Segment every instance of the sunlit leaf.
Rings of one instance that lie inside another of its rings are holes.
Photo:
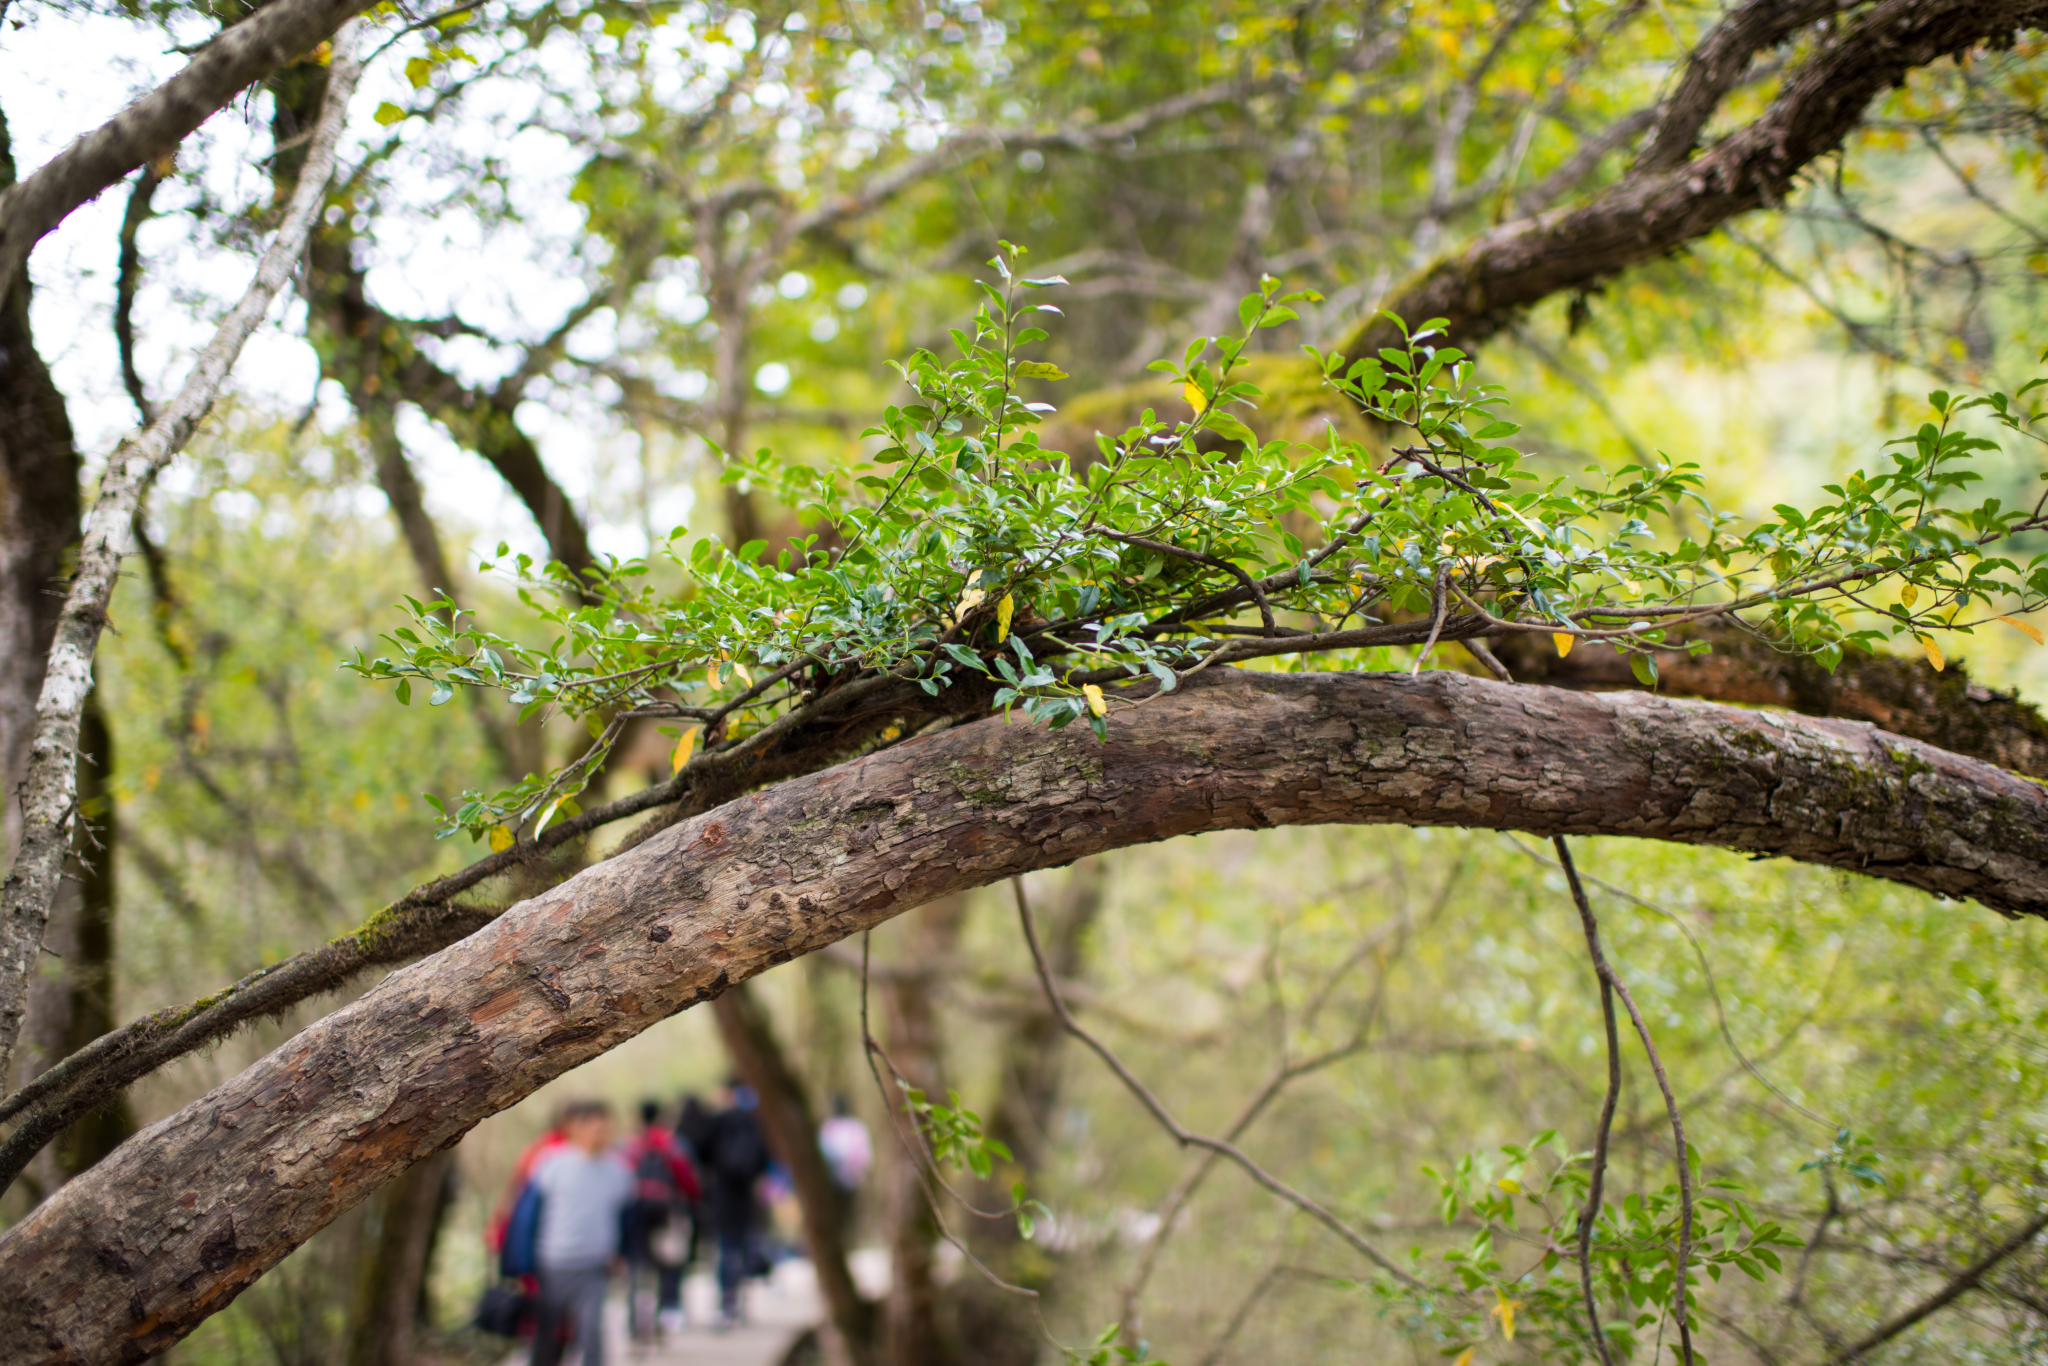
[[[1998,619],[2026,635],[2038,645],[2043,644],[2048,644],[2048,639],[2041,630],[2029,623],[2009,615],[2002,615]]]

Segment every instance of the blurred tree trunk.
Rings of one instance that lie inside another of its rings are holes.
[[[758,1096],[759,1115],[768,1143],[790,1171],[802,1214],[808,1250],[835,1334],[820,1336],[827,1366],[839,1361],[861,1366],[873,1360],[874,1308],[859,1296],[848,1265],[848,1230],[833,1179],[817,1143],[818,1122],[805,1087],[785,1054],[767,1013],[745,982],[728,989],[714,1001],[714,1015],[737,1070]]]
[[[1028,1197],[1042,1195],[1042,1174],[1054,1147],[1053,1135],[1062,1088],[1066,1033],[1048,1004],[1034,992],[1031,1005],[1015,1020],[1000,1048],[1000,1090],[988,1113],[985,1132],[1009,1148],[1013,1161],[998,1165],[990,1180],[977,1183],[973,1200],[983,1210],[1010,1206],[1013,1184],[1023,1182]],[[980,1366],[1029,1366],[1037,1359],[1040,1341],[1031,1301],[971,1273],[962,1276],[951,1292],[963,1340],[976,1344]],[[1105,891],[1106,865],[1097,858],[1078,862],[1056,894],[1033,906],[1051,970],[1061,982],[1081,975],[1087,940],[1099,917]],[[1014,1219],[975,1219],[968,1226],[973,1253],[1003,1280],[1049,1294],[1059,1267],[1040,1248],[1024,1240]]]
[[[884,1302],[881,1328],[882,1360],[889,1366],[947,1366],[964,1359],[943,1320],[934,1260],[940,1231],[918,1167],[901,1142],[886,1136],[881,1143],[884,1170],[888,1171],[887,1211],[892,1272],[889,1294]],[[967,896],[957,893],[934,902],[905,918],[903,952],[880,987],[889,1060],[907,1085],[942,1103],[946,1100],[944,1056],[934,986],[957,946],[967,906]],[[892,1111],[891,1125],[914,1144],[913,1119],[903,1113],[904,1099],[898,1091],[884,1098]]]
[[[435,1153],[416,1163],[375,1197],[372,1216],[374,1243],[362,1269],[348,1351],[348,1366],[409,1366],[415,1357],[415,1338],[426,1298],[423,1291],[446,1202],[446,1187],[454,1168],[454,1148]]]
[[[35,346],[30,319],[30,291],[25,267],[0,304],[0,780],[10,795],[23,777],[50,643],[61,607],[67,554],[80,532],[79,460],[64,400]],[[0,114],[0,189],[14,184],[16,176],[4,114]],[[18,806],[10,796],[2,803],[6,850],[10,858],[19,833]]]

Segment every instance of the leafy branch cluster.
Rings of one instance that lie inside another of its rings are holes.
[[[1106,716],[1215,663],[1294,655],[1297,667],[1355,668],[1370,647],[1436,643],[1510,632],[1552,634],[1560,653],[1590,641],[1624,652],[1646,684],[1655,682],[1657,649],[1706,650],[1686,629],[1732,620],[1832,667],[1846,650],[1911,635],[1940,663],[1936,632],[1959,631],[2048,602],[2048,558],[2000,554],[2014,538],[2048,526],[2048,497],[2028,508],[1966,499],[1979,457],[1999,446],[1963,421],[2031,436],[2024,396],[1930,397],[1939,419],[1889,445],[1889,467],[1826,486],[1832,501],[1743,530],[1707,501],[1696,466],[1664,459],[1578,476],[1537,474],[1513,445],[1506,397],[1430,322],[1368,359],[1311,351],[1329,385],[1389,435],[1379,450],[1329,429],[1316,445],[1254,431],[1260,390],[1238,375],[1260,331],[1295,319],[1293,295],[1269,277],[1240,303],[1240,334],[1194,339],[1178,361],[1155,361],[1191,410],[1179,419],[1153,412],[1079,455],[1043,449],[1036,429],[1053,408],[1034,395],[1063,372],[1020,352],[1047,337],[1034,315],[1059,313],[1041,294],[1064,280],[1019,276],[1021,249],[1004,244],[971,325],[953,330],[954,358],[920,350],[897,368],[914,397],[863,434],[870,454],[850,466],[815,465],[765,452],[731,460],[726,476],[777,497],[808,529],[772,553],[763,539],[735,547],[677,528],[659,550],[664,573],[646,559],[616,560],[585,574],[517,555],[505,563],[524,605],[554,637],[542,646],[493,631],[451,602],[406,600],[411,622],[386,636],[391,653],[347,666],[441,705],[463,687],[502,690],[525,718],[556,712],[586,721],[595,743],[568,768],[438,807],[444,836],[463,831],[505,847],[566,811],[629,720],[675,720],[675,767],[770,740],[826,695],[858,682],[901,681],[934,696],[966,679],[992,688],[991,705],[1057,728],[1082,720],[1106,736]]]
[[[1542,1360],[1577,1360],[1587,1343],[1577,1249],[1594,1154],[1569,1152],[1551,1129],[1522,1144],[1501,1145],[1502,1163],[1485,1153],[1465,1154],[1447,1170],[1422,1169],[1438,1186],[1446,1226],[1464,1216],[1479,1225],[1468,1245],[1445,1252],[1442,1259],[1462,1294],[1419,1294],[1384,1281],[1377,1287],[1416,1323],[1444,1339],[1453,1353],[1476,1347],[1497,1332],[1503,1341],[1521,1341]],[[1675,1183],[1602,1205],[1588,1250],[1602,1304],[1632,1306],[1634,1316],[1601,1323],[1610,1353],[1626,1358],[1635,1348],[1637,1331],[1667,1322],[1678,1294],[1676,1255],[1683,1213],[1680,1187]],[[1741,1198],[1742,1183],[1718,1179],[1705,1184],[1717,1192],[1694,1201],[1690,1267],[1717,1282],[1731,1267],[1760,1282],[1783,1269],[1777,1248],[1802,1248],[1803,1242]],[[1519,1252],[1522,1265],[1510,1268],[1503,1258]],[[1700,1161],[1696,1148],[1689,1153],[1697,1181]]]

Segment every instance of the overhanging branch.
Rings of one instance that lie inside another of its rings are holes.
[[[1754,1],[1737,9],[1698,50],[1671,103],[1661,108],[1657,139],[1636,170],[1580,207],[1497,227],[1431,264],[1387,297],[1386,309],[1414,324],[1441,316],[1454,342],[1468,348],[1493,336],[1519,312],[1556,293],[1585,289],[1709,234],[1745,212],[1782,203],[1802,169],[1840,146],[1871,101],[1919,67],[2024,29],[2048,26],[2048,0],[1883,0],[1840,22],[1788,76],[1765,113],[1692,160],[1673,159],[1672,148],[1684,150],[1759,46],[1781,41],[1794,31],[1788,24],[1839,8],[1822,0]],[[1364,321],[1335,349],[1349,357],[1369,356],[1400,341],[1396,329],[1378,316]]]
[[[1106,744],[1077,727],[1055,732],[994,719],[951,729],[741,798],[672,828],[511,911],[459,944],[398,973],[192,1105],[146,1130],[0,1237],[0,1363],[140,1361],[174,1343],[325,1224],[408,1166],[559,1075],[730,985],[938,897],[1110,849],[1204,831],[1315,823],[1398,823],[1636,836],[1804,859],[2030,915],[2048,915],[2048,792],[2001,770],[1852,723],[1781,716],[1633,694],[1581,694],[1439,674],[1211,674],[1114,716]]]

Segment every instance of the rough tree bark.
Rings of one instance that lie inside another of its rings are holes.
[[[1500,226],[1434,262],[1388,295],[1384,308],[1414,324],[1437,316],[1448,320],[1450,337],[1465,348],[1489,339],[1524,309],[1556,293],[1583,290],[1709,234],[1744,212],[1781,205],[1801,170],[1840,146],[1873,98],[1901,83],[1912,70],[1988,41],[2008,40],[2017,30],[2048,26],[2048,0],[1880,0],[1817,36],[1812,52],[1789,73],[1765,113],[1690,161],[1680,159],[1719,102],[1751,55],[1792,35],[1802,14],[1809,18],[1837,7],[1753,0],[1733,11],[1698,47],[1643,165],[1583,205]],[[1369,356],[1399,340],[1393,325],[1378,316],[1363,321],[1336,349],[1349,357]]]
[[[200,1100],[147,1129],[0,1237],[0,1363],[140,1361],[177,1341],[326,1223],[411,1165],[569,1069],[745,978],[942,896],[1117,847],[1210,830],[1340,822],[1511,828],[1538,834],[1618,834],[1735,849],[1854,870],[2018,914],[2048,915],[2048,794],[2026,779],[1852,722],[1783,716],[1633,694],[1581,694],[1452,675],[1263,674],[1216,670],[1176,693],[1115,713],[1106,744],[1077,727],[1055,732],[994,719],[946,730],[741,798],[672,828],[510,911],[473,936],[390,977]]]
[[[1656,653],[1660,693],[1755,706],[1780,707],[1806,714],[1867,721],[1882,729],[2048,781],[2048,720],[2030,703],[1973,681],[1958,658],[1938,673],[1922,659],[1849,653],[1832,673],[1811,657],[1786,653],[1752,632],[1721,629],[1693,633],[1712,642],[1712,653],[1698,656],[1674,649]],[[1489,642],[1517,680],[1588,690],[1642,689],[1626,658],[1608,649],[1582,649],[1560,658],[1546,638],[1518,634]]]

